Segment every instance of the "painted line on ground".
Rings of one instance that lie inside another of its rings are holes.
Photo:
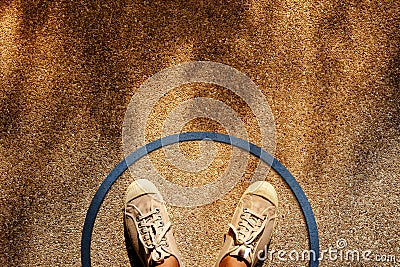
[[[83,267],[91,267],[90,251],[93,228],[98,212],[107,193],[113,184],[129,166],[133,164],[141,158],[152,152],[165,146],[171,145],[179,142],[196,141],[207,139],[217,142],[228,144],[242,149],[257,157],[266,163],[272,162],[271,166],[283,179],[288,185],[299,203],[306,222],[308,233],[310,250],[315,252],[316,257],[309,260],[309,267],[317,267],[319,264],[319,242],[318,231],[314,214],[310,204],[304,192],[299,184],[290,172],[280,162],[267,152],[258,146],[247,141],[239,138],[224,134],[209,132],[186,132],[178,134],[167,136],[151,142],[146,145],[141,147],[129,155],[113,169],[100,186],[94,196],[90,205],[86,216],[82,233],[81,246],[81,262]]]

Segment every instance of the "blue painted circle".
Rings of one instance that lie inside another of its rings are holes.
[[[161,138],[141,147],[129,155],[114,168],[106,178],[101,185],[94,196],[88,210],[85,220],[82,234],[81,245],[81,262],[83,267],[91,267],[90,250],[92,233],[96,217],[102,203],[107,193],[113,184],[128,167],[146,155],[164,146],[187,141],[197,141],[206,139],[210,139],[213,141],[232,145],[250,153],[268,164],[272,162],[271,166],[284,180],[289,186],[299,203],[307,225],[309,240],[309,246],[311,251],[315,252],[315,257],[310,257],[309,267],[317,267],[319,264],[319,245],[318,230],[313,212],[309,202],[304,192],[296,180],[292,175],[282,164],[266,151],[259,147],[245,140],[235,137],[229,135],[211,132],[187,132],[173,135]]]

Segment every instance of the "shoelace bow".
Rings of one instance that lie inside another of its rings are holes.
[[[169,222],[164,225],[161,214],[159,209],[157,208],[147,214],[143,215],[141,211],[134,205],[129,204],[126,206],[136,209],[140,215],[135,218],[132,214],[126,212],[126,214],[134,220],[136,220],[139,232],[139,238],[143,244],[151,253],[151,257],[154,262],[162,262],[164,259],[165,251],[162,249],[169,246],[167,242],[166,235],[169,230],[171,226],[171,222]]]
[[[235,237],[234,241],[239,250],[243,253],[243,257],[247,258],[254,249],[255,241],[263,231],[265,227],[268,222],[277,216],[269,216],[267,212],[271,209],[276,208],[272,206],[264,210],[260,216],[246,207],[241,215],[239,223],[237,228],[231,224],[229,224],[230,229],[234,232]]]

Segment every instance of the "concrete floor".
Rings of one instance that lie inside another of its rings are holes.
[[[147,78],[164,69],[187,61],[206,60],[223,63],[233,67],[250,77],[264,94],[275,118],[277,143],[275,157],[283,163],[297,179],[310,200],[318,225],[321,249],[335,248],[339,239],[347,240],[347,249],[372,252],[372,261],[323,260],[319,266],[397,266],[392,262],[375,262],[376,256],[395,255],[400,263],[399,239],[400,179],[400,70],[400,2],[396,1],[160,1],[82,1],[2,0],[0,4],[0,219],[0,266],[80,266],[80,249],[81,233],[87,210],[94,194],[105,177],[124,157],[121,134],[125,111],[136,90]],[[194,208],[168,207],[186,266],[212,266],[238,199],[248,185],[258,159],[252,158],[237,186],[220,200],[205,206]],[[92,266],[130,266],[123,236],[122,213],[124,191],[133,178],[130,173],[125,173],[111,188],[98,215],[92,239]],[[271,247],[275,250],[300,251],[308,248],[306,226],[298,205],[288,187],[279,176],[271,172],[266,177],[277,189],[280,201],[279,218]],[[214,86],[185,86],[173,91],[157,106],[149,119],[153,124],[146,133],[149,141],[160,135],[158,118],[166,115],[166,104],[197,96],[212,97],[240,110],[240,99]],[[201,178],[185,174],[185,181],[192,185],[210,183],[229,161],[227,145],[217,145],[217,164],[210,167]],[[184,130],[225,131],[221,125],[211,120],[200,118],[187,124]],[[157,151],[151,158],[170,181],[178,178]],[[194,142],[181,147],[189,159],[199,157],[199,144]],[[264,266],[307,266],[307,261],[283,262],[275,257]],[[241,114],[247,129],[258,129],[248,110]],[[251,142],[259,143],[259,134],[256,130],[249,138]]]

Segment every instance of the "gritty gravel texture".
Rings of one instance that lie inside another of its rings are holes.
[[[128,1],[86,1],[1,0],[0,5],[0,226],[0,266],[80,266],[80,238],[86,213],[93,195],[107,174],[123,157],[121,136],[124,113],[133,94],[146,79],[164,68],[188,61],[207,60],[227,64],[243,72],[253,80],[264,94],[275,118],[277,138],[276,156],[294,175],[308,196],[317,221],[322,249],[335,247],[338,239],[345,238],[350,249],[372,250],[374,254],[393,254],[400,260],[399,240],[400,120],[400,1],[294,1]],[[252,158],[237,186],[220,200],[208,205],[196,208],[168,207],[183,257],[186,266],[212,266],[222,242],[223,235],[240,195],[248,185],[257,160]],[[115,183],[105,200],[97,218],[92,241],[92,266],[130,266],[123,236],[122,215],[124,191],[133,178],[128,172]],[[271,172],[265,178],[276,186],[280,201],[278,221],[271,248],[277,250],[307,249],[308,243],[305,222],[295,198],[279,176]],[[251,111],[241,105],[240,99],[211,85],[181,87],[167,95],[155,108],[149,120],[147,139],[152,140],[160,136],[160,120],[168,110],[167,106],[197,96],[218,98],[240,111],[249,133],[250,140],[258,144],[260,136]],[[159,151],[151,156],[158,169],[169,180],[185,186],[197,186],[211,182],[226,167],[230,146],[220,144],[214,165],[200,175],[177,174]],[[218,122],[201,118],[187,124],[183,130],[225,131]],[[394,266],[388,263],[324,261],[319,266]],[[188,158],[198,158],[199,144],[194,142],[181,147]],[[306,262],[280,262],[275,259],[264,266],[304,266]]]

